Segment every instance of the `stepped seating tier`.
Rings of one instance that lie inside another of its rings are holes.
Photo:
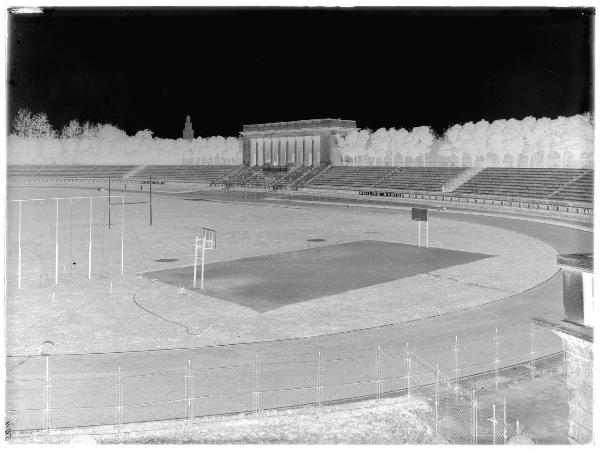
[[[370,167],[336,166],[311,181],[310,185],[315,187],[324,186],[347,188],[378,188],[394,190],[440,192],[444,184],[465,170],[464,168],[445,167],[441,168],[423,167]]]
[[[389,174],[393,169],[388,167],[356,166],[334,166],[310,182],[310,186],[329,186],[347,188],[363,188],[370,187]]]
[[[37,165],[33,166],[7,166],[7,176],[12,176],[21,177],[25,176],[32,177],[55,178],[111,178],[120,179],[135,167],[134,165]]]
[[[133,180],[148,179],[152,176],[153,180],[161,181],[195,182],[204,183],[213,182],[222,178],[230,172],[238,168],[236,165],[148,165],[127,179]]]
[[[563,187],[551,195],[549,199],[558,200],[562,200],[574,202],[593,203],[594,176],[593,171],[589,171],[578,179]]]
[[[589,170],[585,169],[539,168],[486,168],[452,192],[455,194],[470,194],[500,196],[514,198],[549,198],[552,194],[579,177],[585,174]],[[552,197],[558,200],[558,197]]]

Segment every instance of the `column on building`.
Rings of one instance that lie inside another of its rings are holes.
[[[303,137],[299,136],[295,138],[295,143],[296,147],[295,152],[295,161],[297,166],[302,166],[303,164],[303,141],[304,141]]]
[[[286,152],[287,142],[285,138],[280,136],[279,141],[279,165],[282,166],[286,166],[287,163],[286,158]]]
[[[313,141],[313,166],[315,167],[319,167],[320,165],[320,161],[321,157],[320,152],[320,145],[321,141],[320,136],[314,136],[312,137]]]
[[[273,165],[279,165],[279,141],[280,141],[279,137],[275,137],[273,138],[272,139],[272,153],[271,158]]]
[[[265,138],[264,151],[263,163],[266,164],[271,162],[271,138]]]
[[[257,155],[257,165],[261,167],[264,163],[264,139],[262,138],[258,138],[257,141],[258,148]]]
[[[287,144],[287,162],[290,163],[295,163],[295,142],[293,137],[288,137],[286,138]]]
[[[305,136],[304,139],[304,166],[311,166],[312,164],[312,136]]]
[[[250,167],[254,166],[256,165],[257,155],[257,144],[256,139],[250,139]]]

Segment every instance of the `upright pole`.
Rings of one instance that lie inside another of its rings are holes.
[[[498,377],[499,355],[498,329],[496,328],[495,328],[495,362],[494,360],[495,366],[495,382],[496,390],[498,390],[498,386],[499,382]]]
[[[406,374],[407,384],[406,389],[407,395],[407,399],[410,399],[410,388],[411,366],[411,361],[410,356],[409,345],[407,342],[405,347],[406,359],[406,370],[405,368]]]
[[[436,372],[435,393],[435,432],[437,435],[438,431],[438,417],[439,395],[439,366],[436,362]]]
[[[150,200],[149,208],[150,222],[150,226],[152,226],[152,179],[151,174],[150,172],[149,179],[149,202]]]
[[[479,399],[475,398],[474,406],[475,416],[475,444],[479,443],[478,442],[478,400]]]
[[[201,256],[201,289],[204,290],[204,276],[205,256],[205,236],[203,232],[201,244],[202,245]]]
[[[193,283],[193,287],[196,288],[197,273],[197,269],[198,245],[198,238],[196,235],[195,242],[194,260],[194,264]]]
[[[59,284],[58,283],[58,222],[59,214],[58,207],[59,199],[56,199],[56,215],[55,236],[55,285]]]
[[[122,423],[121,416],[121,403],[122,405],[121,396],[121,368],[119,365],[117,373],[116,390],[116,420],[118,432],[120,435],[121,421]]]
[[[534,325],[532,322],[530,325],[530,340],[531,346],[530,355],[531,377],[533,380],[535,376],[535,354],[534,333]]]
[[[428,248],[429,239],[428,238],[429,223],[430,222],[426,221],[426,248]]]
[[[21,236],[21,223],[22,205],[22,201],[19,200],[19,205],[18,228],[18,289],[21,289],[21,270],[22,259]]]
[[[49,369],[49,356],[46,355],[45,358],[45,412],[45,424],[46,434],[49,430],[49,413],[50,405],[49,407],[50,401],[50,392]]]
[[[319,350],[318,355],[317,376],[317,400],[318,402],[317,404],[320,408],[322,401],[322,396],[321,389],[322,385],[321,376],[322,371],[321,368],[321,353]]]
[[[108,225],[109,231],[111,228],[111,209],[112,205],[111,198],[111,180],[109,176],[108,183],[108,191],[109,195],[108,200]]]
[[[455,336],[455,352],[454,350],[455,356],[455,398],[457,398],[458,394],[458,378],[459,374],[458,357],[458,351],[459,353],[458,344],[458,338],[459,337]]]
[[[507,440],[507,433],[506,414],[506,397],[503,397],[503,443],[506,444]]]
[[[471,399],[472,415],[472,444],[476,444],[476,411],[475,406],[476,408],[475,399],[475,389],[472,389]]]
[[[381,399],[381,350],[379,345],[377,348],[377,374],[378,394],[378,401],[382,400]]]
[[[191,360],[188,360],[187,379],[187,385],[186,389],[188,396],[187,402],[188,412],[188,419],[191,420],[192,418],[192,383],[191,376],[192,378],[191,371]]]
[[[93,203],[93,199],[94,198],[90,197],[90,206],[89,210],[90,214],[89,219],[89,243],[88,250],[89,248],[88,255],[88,280],[91,280],[92,260],[92,219]]]
[[[422,246],[421,245],[421,221],[418,221],[418,247]]]
[[[257,413],[260,409],[259,390],[259,372],[258,359],[258,355],[255,355],[254,363],[255,369],[255,410]]]
[[[73,199],[71,196],[70,201],[70,264],[69,262],[70,268],[70,274],[72,274],[73,268]]]
[[[496,425],[497,421],[496,416],[496,406],[497,405],[493,404],[493,413],[491,421],[492,423],[492,444],[495,445],[496,443]]]
[[[125,275],[124,274],[124,207],[125,203],[124,202],[124,196],[122,196],[122,210],[121,231],[121,276]]]

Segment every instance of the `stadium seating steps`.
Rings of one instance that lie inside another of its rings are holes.
[[[441,193],[445,185],[468,169],[453,167],[392,167],[358,166],[306,167],[291,168],[286,172],[264,171],[260,168],[250,168],[238,165],[150,165],[141,167],[130,165],[31,165],[27,166],[7,166],[7,177],[21,177],[83,179],[147,180],[150,176],[158,181],[201,182],[225,186],[276,189],[296,189],[302,186],[325,189],[358,190],[362,189],[386,190],[402,192]],[[563,204],[567,202],[589,204],[593,203],[593,169],[538,168],[490,168],[484,169],[449,193],[454,196],[462,196],[505,199],[544,199]]]
[[[467,168],[441,167],[387,167],[357,166],[336,166],[319,176],[309,184],[314,187],[359,188],[365,189],[380,188],[395,190],[433,192],[441,192],[443,185],[462,172]]]
[[[593,199],[593,171],[589,169],[537,168],[486,168],[452,192],[452,194],[463,195],[491,196],[505,198],[526,198],[591,203]]]

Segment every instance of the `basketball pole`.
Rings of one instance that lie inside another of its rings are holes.
[[[418,221],[418,247],[422,246],[421,245],[421,221]]]
[[[19,211],[18,234],[18,289],[21,289],[21,269],[22,259],[21,238],[21,224],[22,216],[21,218],[22,210],[22,203],[23,202],[19,201]]]
[[[55,285],[59,284],[58,283],[58,231],[59,223],[58,225],[59,213],[59,200],[57,197],[56,202],[56,216],[55,237]]]
[[[429,228],[428,221],[425,222],[426,226],[426,248],[428,248],[429,238],[429,234],[428,232]]]
[[[88,250],[89,248],[88,257],[88,280],[91,280],[91,275],[92,253],[92,217],[93,203],[93,199],[94,198],[90,197],[90,206],[89,213],[90,211],[89,224],[89,243]]]

